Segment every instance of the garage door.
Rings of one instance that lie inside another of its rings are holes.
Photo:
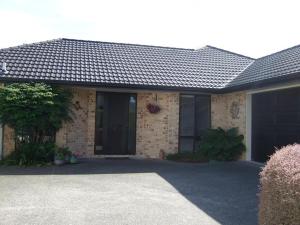
[[[295,88],[291,89],[288,89],[277,91],[254,94],[252,97],[252,160],[260,162],[265,162],[271,154],[275,152],[275,147],[279,147],[300,141],[300,88]]]

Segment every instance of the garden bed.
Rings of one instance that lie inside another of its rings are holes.
[[[180,153],[170,154],[166,156],[166,159],[172,161],[182,162],[197,163],[204,163],[208,162],[208,159],[202,155],[203,154],[197,153],[184,152]]]

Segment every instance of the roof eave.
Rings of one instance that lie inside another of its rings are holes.
[[[228,93],[239,91],[243,91],[247,90],[254,89],[262,88],[274,85],[283,84],[289,82],[291,82],[300,81],[300,72],[296,72],[298,73],[294,73],[278,77],[272,78],[254,82],[249,83],[241,85],[237,85],[229,87],[225,87],[219,90],[219,93],[223,94]]]
[[[38,79],[12,78],[5,78],[0,76],[0,82],[9,83],[14,82],[18,83],[21,82],[42,82],[52,84],[62,85],[73,86],[80,86],[98,88],[111,88],[126,89],[147,90],[168,91],[189,92],[195,92],[211,94],[219,93],[220,89],[212,88],[206,88],[190,87],[174,86],[152,85],[148,85],[126,84],[121,84],[103,83],[95,82],[75,81],[53,80]]]

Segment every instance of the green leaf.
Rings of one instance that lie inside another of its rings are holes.
[[[208,129],[203,136],[199,146],[199,152],[212,160],[228,161],[237,159],[246,148],[243,142],[244,136],[238,134],[238,128],[233,128],[226,130],[220,128],[214,129]]]

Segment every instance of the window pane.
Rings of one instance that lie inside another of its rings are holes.
[[[180,113],[180,135],[183,136],[194,136],[194,126],[195,122],[194,117],[195,112],[194,103],[194,96],[190,95],[183,95],[181,96]]]
[[[193,138],[180,138],[180,152],[193,152],[194,146],[194,142]]]
[[[196,151],[199,149],[199,145],[201,137],[206,129],[210,127],[210,96],[203,95],[197,96],[199,95],[181,95],[180,104],[180,144],[179,149],[181,152]]]
[[[195,106],[196,112],[195,114],[196,118],[196,136],[201,136],[206,129],[210,127],[210,97],[208,96],[196,96],[196,108]]]
[[[135,138],[136,120],[136,97],[135,95],[131,95],[129,98],[129,113],[128,130],[128,149],[129,153],[135,154]]]
[[[99,93],[97,93],[96,106],[96,119],[95,124],[96,122],[95,129],[95,139],[96,151],[100,151],[103,150],[103,125],[104,107],[104,98],[103,94]]]
[[[102,94],[98,94],[97,96],[96,111],[96,128],[103,128],[103,120],[104,104],[104,98]]]

